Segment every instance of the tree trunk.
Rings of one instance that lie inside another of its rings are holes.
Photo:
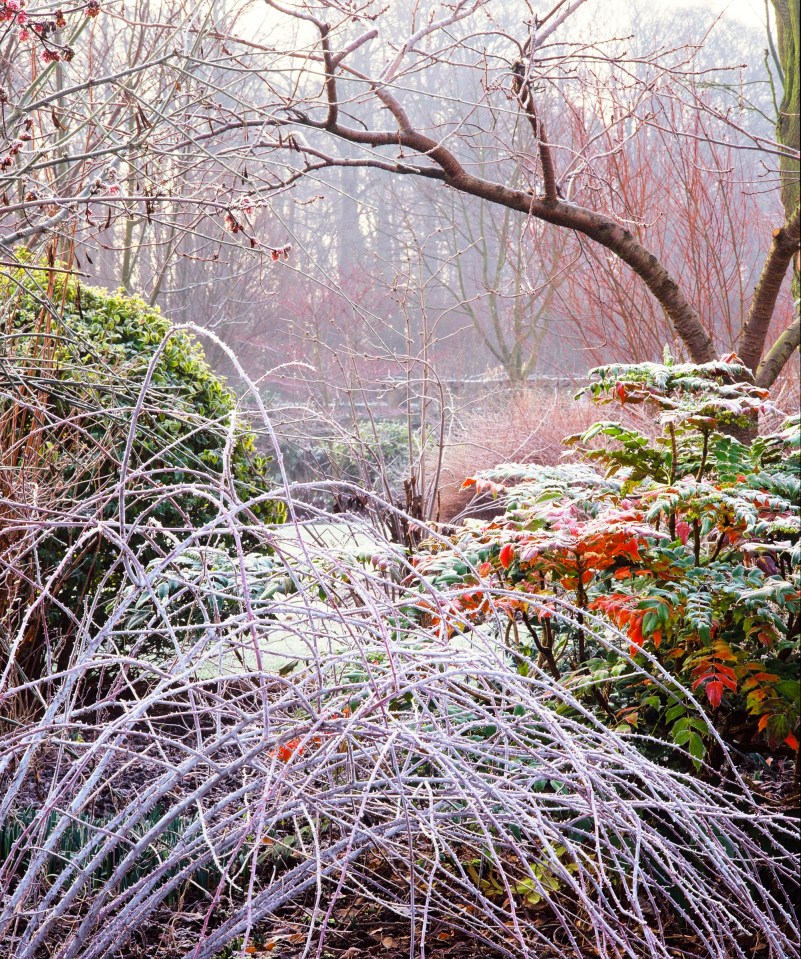
[[[777,26],[778,51],[783,73],[783,94],[777,125],[777,138],[779,143],[797,152],[801,148],[801,131],[799,113],[801,109],[801,41],[799,37],[801,17],[797,0],[773,0]],[[786,218],[790,218],[801,198],[801,186],[799,182],[800,165],[798,159],[783,156],[780,160],[781,192]],[[794,263],[792,288],[793,298],[801,296],[801,280],[798,257]]]

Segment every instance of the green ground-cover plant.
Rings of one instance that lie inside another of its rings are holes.
[[[747,751],[798,748],[798,645],[801,608],[799,585],[800,532],[799,417],[795,414],[776,432],[746,445],[729,435],[769,409],[768,392],[757,388],[735,358],[703,365],[646,364],[597,368],[587,392],[599,403],[645,403],[652,406],[664,430],[655,441],[610,419],[566,440],[586,462],[553,467],[502,467],[466,480],[479,491],[505,495],[505,511],[492,522],[473,521],[444,541],[429,540],[414,562],[427,587],[448,591],[447,607],[468,622],[496,623],[525,671],[534,657],[539,666],[584,695],[597,716],[619,728],[672,741],[696,763],[715,757],[713,728],[725,743]],[[442,624],[443,599],[423,616],[432,626]],[[616,628],[605,642],[598,642],[598,618]],[[654,677],[631,675],[631,658]]]
[[[2,590],[0,620],[8,636],[41,584],[56,576],[47,618],[29,617],[25,640],[17,650],[18,664],[29,677],[68,661],[74,614],[101,589],[111,596],[118,586],[120,551],[108,537],[79,537],[86,513],[133,528],[154,556],[182,533],[212,521],[234,498],[244,502],[263,495],[270,485],[267,458],[256,453],[254,433],[239,412],[237,396],[207,364],[200,343],[138,297],[86,287],[62,267],[35,269],[25,264],[0,276],[0,447],[2,451],[0,484],[8,505],[3,508],[0,550],[26,555],[30,576]],[[283,508],[263,500],[249,508],[250,515],[269,522],[283,519]],[[48,525],[47,516],[65,508],[82,517],[81,522]],[[120,483],[135,495],[124,499],[117,494]],[[45,645],[62,650],[47,660]]]
[[[53,810],[44,823],[38,820],[38,810],[29,807],[17,811],[5,821],[0,829],[0,859],[15,871],[28,867],[33,847],[45,840],[54,830],[61,820],[61,815]],[[56,851],[48,860],[42,871],[44,884],[48,887],[57,879],[64,866],[79,854],[85,854],[86,847],[100,838],[114,817],[109,814],[99,817],[81,816],[69,822],[66,829],[60,834]],[[195,821],[190,817],[180,817],[171,823],[167,829],[159,834],[157,843],[150,845],[123,878],[122,887],[127,888],[152,872],[178,845],[182,836]],[[87,875],[92,887],[101,888],[110,878],[122,857],[118,851],[99,862]],[[128,838],[131,843],[138,840],[160,820],[165,811],[158,806],[139,821]],[[213,869],[200,867],[191,878],[200,888],[207,889],[220,878]],[[178,869],[167,871],[165,878],[169,879]]]

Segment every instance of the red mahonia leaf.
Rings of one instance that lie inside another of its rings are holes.
[[[706,694],[709,701],[713,708],[717,708],[720,704],[722,698],[723,688],[723,683],[718,680],[712,680],[706,684]]]
[[[632,559],[636,561],[640,559],[639,544],[635,538],[631,538],[621,547],[621,551],[629,555]]]
[[[464,489],[475,487],[476,494],[480,494],[489,492],[495,498],[505,491],[505,487],[501,484],[492,481],[488,479],[477,477],[469,477],[463,483],[461,488]]]
[[[706,681],[716,682],[733,691],[737,691],[737,681],[725,671],[726,667],[722,667],[717,664],[706,664],[699,668],[707,670],[696,679],[692,686],[693,690],[697,688]]]
[[[692,669],[693,675],[697,677],[695,682],[692,688],[697,688],[703,681],[710,678],[720,680],[729,689],[736,690],[737,686],[736,674],[733,669],[720,662],[710,661],[710,657],[706,657],[697,665]]]
[[[642,619],[637,619],[630,626],[628,632],[630,643],[630,655],[635,656],[643,644]]]
[[[794,734],[790,733],[785,739],[784,742],[792,749],[797,751],[799,748],[799,744],[798,740]]]
[[[280,761],[287,762],[297,753],[299,756],[303,754],[304,748],[300,745],[301,741],[300,738],[295,738],[278,747],[276,753]]]
[[[508,569],[514,558],[514,549],[512,545],[507,543],[501,550],[499,556],[499,561],[504,569]]]

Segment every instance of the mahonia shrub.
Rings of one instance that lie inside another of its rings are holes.
[[[622,732],[638,733],[645,750],[680,763],[719,765],[721,749],[733,747],[746,752],[798,749],[800,583],[799,416],[790,417],[779,431],[744,444],[731,434],[753,426],[754,417],[771,410],[768,392],[756,387],[735,356],[704,365],[652,364],[606,366],[593,371],[586,393],[599,404],[643,404],[651,408],[663,432],[655,439],[609,418],[566,440],[581,459],[555,467],[508,465],[469,478],[464,485],[503,497],[505,511],[490,522],[470,521],[449,536],[428,540],[414,562],[425,588],[421,616],[430,627],[452,632],[454,619],[499,631],[522,672],[538,667],[575,689],[594,716]]]
[[[282,521],[284,508],[263,494],[270,485],[267,457],[257,454],[254,434],[238,411],[237,396],[207,364],[201,345],[138,297],[82,286],[66,271],[25,267],[0,277],[0,302],[5,320],[0,346],[0,426],[3,486],[16,507],[0,546],[26,550],[33,584],[55,574],[58,585],[45,618],[29,622],[27,673],[35,673],[44,666],[43,646],[58,646],[82,604],[95,600],[98,588],[113,596],[119,576],[120,550],[105,537],[78,544],[82,523],[42,524],[49,512],[69,507],[82,514],[95,511],[102,522],[115,518],[136,530],[144,549],[140,558],[157,555],[177,537],[211,522],[235,499],[244,504],[242,520]],[[30,598],[29,590],[5,590],[3,616],[19,613]],[[37,512],[37,539],[31,540],[33,525],[28,521],[23,537],[20,503]],[[123,482],[127,493],[124,516],[118,514],[123,498],[113,492]]]

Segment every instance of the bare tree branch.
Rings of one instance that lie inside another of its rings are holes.
[[[778,338],[771,348],[758,368],[755,379],[758,386],[768,388],[773,384],[789,359],[798,348],[801,341],[801,320],[796,319]]]
[[[785,276],[795,254],[799,251],[801,243],[801,207],[796,207],[795,211],[782,228],[775,231],[772,243],[754,294],[744,329],[741,348],[738,353],[745,364],[755,373],[760,364],[770,323],[774,313],[776,301]]]

